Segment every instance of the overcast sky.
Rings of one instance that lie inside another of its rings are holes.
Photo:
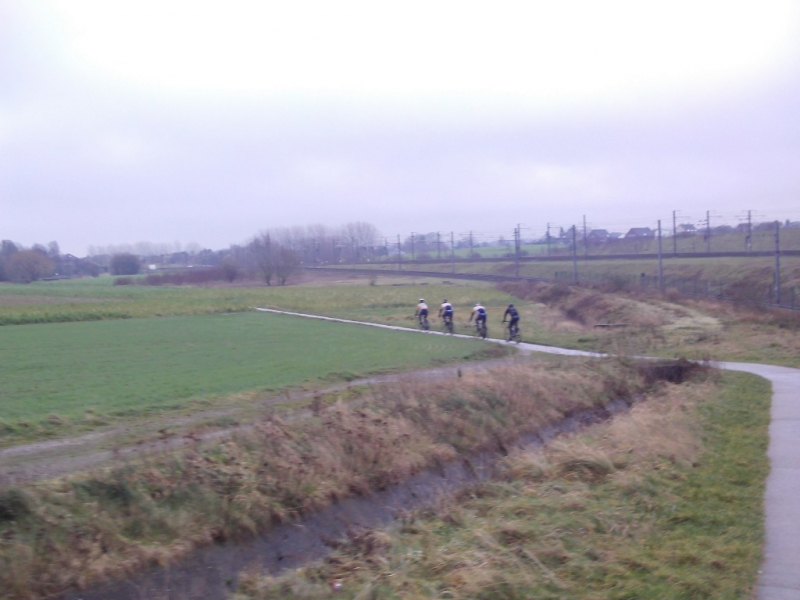
[[[674,209],[680,222],[700,223],[710,210],[712,224],[735,224],[751,211],[754,220],[800,220],[800,0],[585,1],[327,1],[0,0],[0,237],[26,245],[58,241],[63,252],[85,255],[89,247],[140,242],[196,244],[216,250],[244,242],[261,229],[320,223],[333,226],[356,220],[374,223],[386,237],[432,231],[510,236],[519,222],[525,237],[542,235],[548,223],[566,228],[574,224],[620,231],[639,226],[671,228]]]

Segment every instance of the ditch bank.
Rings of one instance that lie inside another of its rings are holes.
[[[123,600],[146,598],[156,600],[227,599],[237,587],[239,574],[246,570],[276,574],[324,557],[338,541],[358,534],[359,530],[384,526],[411,510],[432,505],[439,499],[472,484],[489,479],[494,475],[497,463],[513,448],[533,449],[541,447],[557,436],[575,432],[585,426],[600,422],[625,411],[642,396],[634,396],[624,400],[611,400],[602,405],[569,410],[560,418],[532,432],[523,434],[510,444],[499,440],[488,449],[467,453],[452,460],[442,461],[399,482],[370,493],[341,499],[325,508],[288,523],[277,524],[268,533],[235,543],[219,543],[196,550],[184,559],[165,566],[150,568],[130,577],[52,596],[61,600],[98,600],[112,598]],[[701,367],[685,360],[641,365],[637,369],[648,384],[666,380],[680,384]]]

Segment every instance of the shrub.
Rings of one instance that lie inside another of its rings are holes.
[[[18,283],[28,283],[39,280],[52,274],[54,269],[52,261],[44,255],[37,251],[33,250],[23,250],[15,253],[8,258],[5,266],[8,278],[12,281]]]
[[[112,256],[110,263],[110,271],[112,275],[137,275],[140,271],[141,265],[138,257],[129,253],[120,253]]]

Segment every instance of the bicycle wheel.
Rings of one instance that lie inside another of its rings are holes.
[[[480,337],[484,340],[487,336],[488,331],[487,330],[487,326],[485,322],[481,322],[481,324],[479,330]]]
[[[446,330],[449,334],[453,334],[453,324],[452,320],[448,319],[446,320],[445,321],[445,326]]]

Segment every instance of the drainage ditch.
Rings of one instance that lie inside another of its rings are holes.
[[[85,590],[68,591],[53,597],[59,600],[180,600],[223,600],[230,597],[237,587],[239,572],[254,568],[273,575],[324,557],[331,551],[331,541],[340,540],[361,529],[386,526],[407,511],[432,505],[439,499],[469,485],[490,479],[499,460],[508,453],[507,449],[499,448],[493,451],[483,451],[445,463],[424,471],[400,483],[369,495],[345,499],[293,523],[281,524],[264,534],[242,542],[216,545],[199,549],[184,559],[168,566],[151,568],[123,580],[98,584]],[[558,422],[519,439],[514,447],[531,450],[541,447],[558,435],[575,432],[582,427],[602,421],[628,409],[633,402],[617,400],[604,407],[576,411]]]

